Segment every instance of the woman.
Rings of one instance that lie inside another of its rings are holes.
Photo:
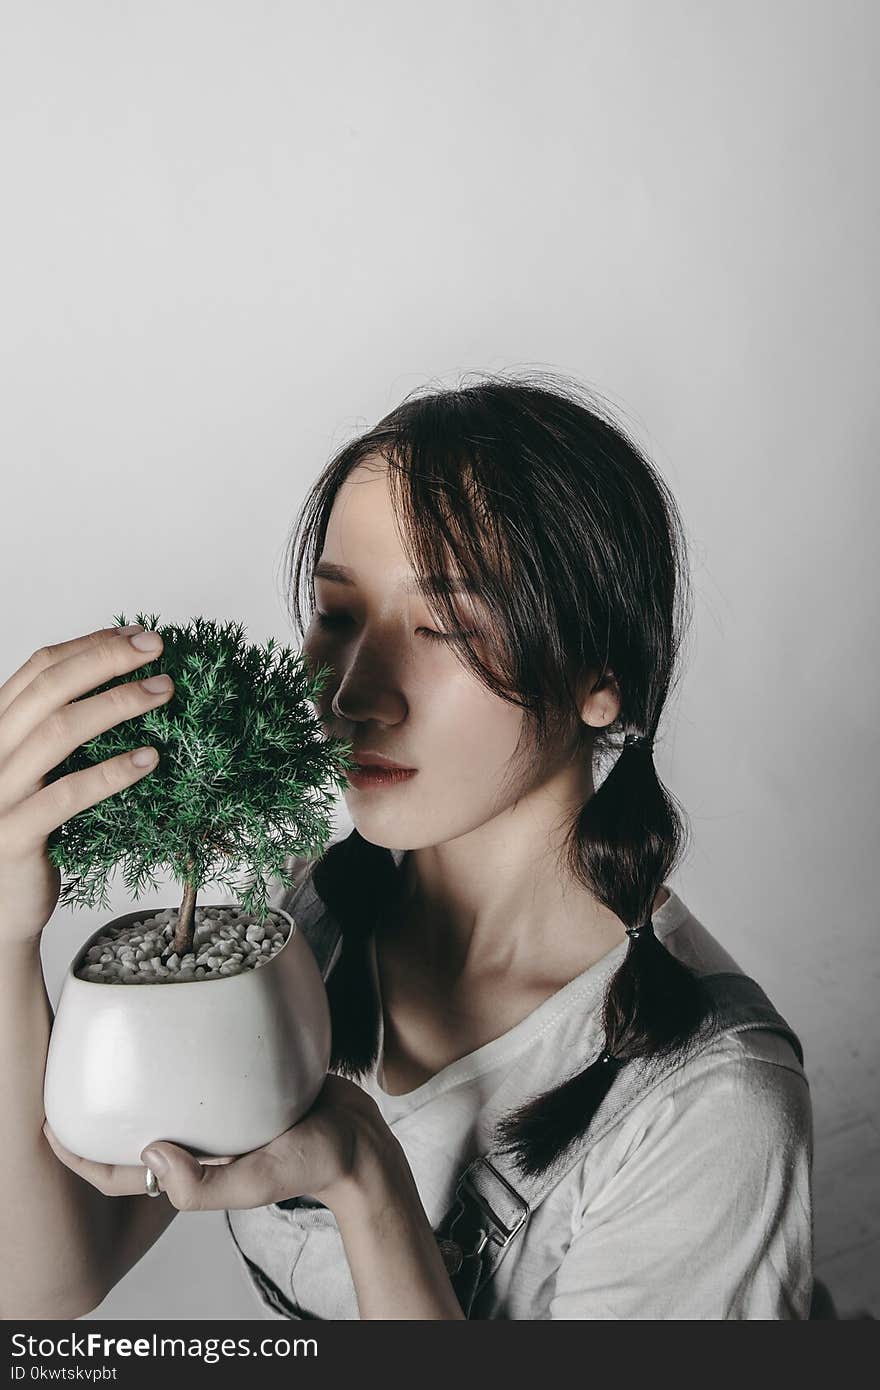
[[[495,378],[411,398],[337,454],[310,492],[292,540],[291,593],[308,660],[331,669],[318,708],[326,734],[352,740],[354,760],[389,760],[411,771],[394,777],[355,773],[345,798],[356,830],[328,849],[283,902],[319,945],[336,944],[324,963],[333,1020],[332,1073],[354,1079],[373,1100],[404,1153],[413,1182],[387,1201],[388,1222],[434,1232],[450,1278],[473,1255],[453,1218],[460,1176],[480,1155],[508,1213],[490,1239],[477,1227],[490,1266],[468,1276],[463,1314],[474,1318],[808,1318],[812,1288],[811,1201],[812,1113],[799,1042],[763,995],[755,1013],[735,989],[749,980],[666,882],[686,842],[683,815],[657,776],[652,752],[690,610],[683,530],[673,497],[640,449],[574,383],[536,377]],[[363,1317],[369,1240],[363,1249],[327,1204],[304,1197],[226,1215],[265,1316]],[[438,1294],[438,1259],[422,1246],[412,1254],[411,1279]],[[309,612],[299,602],[305,577]]]

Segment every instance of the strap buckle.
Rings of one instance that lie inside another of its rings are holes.
[[[489,1240],[504,1249],[523,1226],[530,1213],[530,1207],[487,1158],[478,1158],[468,1167],[459,1182],[456,1193],[459,1208],[450,1224],[448,1236],[437,1240],[449,1275],[457,1273],[464,1259],[479,1256]],[[467,1214],[469,1205],[472,1214],[486,1218],[468,1232]],[[464,1230],[455,1231],[464,1216]]]
[[[471,1164],[462,1177],[461,1184],[475,1199],[494,1227],[487,1234],[493,1242],[504,1248],[523,1226],[530,1213],[529,1205],[488,1159],[481,1157]]]

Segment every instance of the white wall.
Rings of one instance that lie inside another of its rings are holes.
[[[880,1308],[880,1137],[877,1124],[876,633],[878,186],[875,170],[877,6],[852,0],[644,0],[626,3],[448,0],[442,5],[153,0],[149,5],[5,0],[0,58],[0,256],[2,665],[8,675],[35,649],[143,610],[180,622],[197,613],[245,622],[250,640],[292,640],[281,590],[281,549],[305,490],[335,446],[426,380],[453,385],[462,373],[537,366],[571,373],[610,397],[651,452],[679,499],[693,543],[697,605],[688,669],[658,752],[658,766],[693,818],[694,850],[674,884],[693,910],[766,990],[803,1039],[816,1117],[816,1269],[842,1298]],[[102,1317],[255,1316],[217,1215],[184,1215],[101,1306]],[[72,952],[102,914],[59,910],[43,937],[46,974],[53,991]]]

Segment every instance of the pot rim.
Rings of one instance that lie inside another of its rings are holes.
[[[79,947],[67,967],[65,974],[65,982],[70,981],[76,986],[93,986],[98,988],[117,987],[129,990],[140,987],[140,982],[134,983],[115,980],[88,980],[76,975],[75,970],[84,960],[85,954],[95,938],[127,917],[135,918],[138,914],[138,909],[128,913],[121,913],[110,922],[98,927]],[[271,907],[270,911],[281,915],[290,925],[287,938],[268,964],[278,959],[287,948],[300,929],[290,913],[280,907]],[[176,981],[174,987],[178,989],[207,984],[231,984],[242,976],[229,975],[225,977],[217,976],[211,979]],[[209,909],[219,907],[225,908],[236,907],[236,903],[198,904]],[[159,906],[152,909],[145,909],[144,916],[170,909]],[[256,972],[252,970],[240,973],[251,976]],[[151,983],[150,988],[156,987]]]

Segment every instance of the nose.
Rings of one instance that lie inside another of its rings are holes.
[[[401,672],[405,663],[404,654],[386,630],[383,638],[376,630],[371,634],[363,633],[358,642],[332,652],[321,652],[321,660],[331,667],[331,673],[318,699],[319,710],[326,710],[329,702],[330,714],[337,727],[374,722],[378,725],[392,726],[406,717],[408,704],[401,682]]]
[[[330,706],[331,711],[336,720],[358,724],[370,722],[391,726],[399,722],[406,715],[406,703],[401,691],[388,683],[364,679],[350,670],[343,678],[333,694]]]

